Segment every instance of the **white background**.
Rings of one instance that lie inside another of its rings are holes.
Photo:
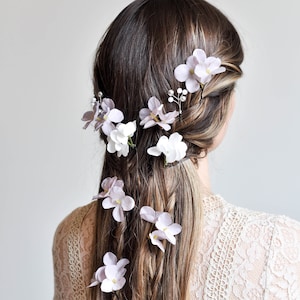
[[[82,113],[90,108],[89,101],[92,94],[91,69],[94,51],[100,37],[107,26],[124,6],[131,1],[121,0],[91,0],[87,1],[79,0],[2,0],[0,5],[0,50],[1,136],[0,159],[1,166],[0,252],[0,299],[51,300],[53,293],[53,280],[51,250],[53,235],[56,227],[63,217],[76,207],[88,203],[97,190],[101,161],[101,150],[96,134],[90,130],[84,131],[80,120]],[[300,190],[299,159],[300,146],[299,142],[300,112],[299,95],[300,49],[299,34],[300,22],[299,13],[300,5],[298,0],[277,1],[267,0],[242,1],[238,0],[215,0],[210,2],[223,10],[231,19],[242,35],[246,56],[243,66],[245,75],[237,87],[237,107],[225,141],[218,150],[211,154],[211,169],[214,191],[223,195],[226,200],[249,208],[288,215],[300,221],[299,194]]]

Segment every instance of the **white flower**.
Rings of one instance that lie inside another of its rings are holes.
[[[194,51],[194,55],[196,55],[198,59],[199,63],[195,68],[194,71],[195,75],[200,78],[200,80],[201,84],[205,84],[209,82],[212,79],[213,75],[221,73],[226,71],[226,68],[221,66],[221,60],[218,58],[212,56],[208,57],[206,57],[206,53],[202,50],[201,49],[197,49]]]
[[[102,122],[102,130],[104,134],[109,135],[112,130],[115,129],[115,125],[111,122],[117,123],[121,122],[124,118],[124,117],[123,113],[119,110],[115,108],[115,104],[113,100],[109,98],[104,98],[101,103],[102,110],[100,115],[99,117],[99,121],[100,125]]]
[[[159,247],[163,253],[164,251],[165,253],[165,249],[161,241],[165,239],[165,235],[162,231],[158,230],[157,230],[153,231],[153,232],[149,234],[150,239],[152,244]]]
[[[178,116],[179,112],[175,111],[164,114],[162,110],[163,109],[163,105],[157,98],[153,96],[148,101],[148,108],[144,108],[140,110],[139,115],[139,116],[141,120],[140,125],[144,125],[144,129],[154,126],[157,124],[165,130],[167,131],[171,129],[170,123],[171,124],[176,120],[174,119]]]
[[[182,138],[183,138],[179,133],[175,132],[176,133],[171,134],[169,138],[165,136],[161,136],[156,146],[148,148],[147,153],[154,156],[158,156],[162,153],[164,154],[166,159],[166,163],[172,163],[176,161],[179,161],[186,156],[187,146],[183,141],[182,143]]]
[[[134,147],[131,138],[134,134],[136,130],[136,121],[132,121],[134,122],[128,122],[127,124],[119,123],[114,130],[113,129],[108,137],[107,151],[114,154],[116,151],[119,158],[122,154],[125,158],[128,155],[129,151],[129,146]]]
[[[166,239],[171,243],[174,245],[176,244],[176,240],[174,236],[180,233],[182,229],[181,225],[177,224],[178,223],[173,223],[171,216],[169,213],[164,212],[159,216],[157,221],[155,224],[156,228],[161,231],[165,235],[165,239]]]
[[[125,274],[123,270],[127,271],[125,270],[127,269],[119,270],[117,266],[111,265],[113,266],[107,266],[105,269],[105,274],[106,278],[103,281],[101,285],[101,290],[104,292],[108,293],[122,289],[126,282],[124,275]]]
[[[113,217],[117,222],[121,222],[125,220],[124,211],[129,211],[133,209],[135,205],[135,202],[133,198],[125,195],[123,189],[117,186],[114,186],[111,190],[108,197],[103,200],[102,203],[103,208],[106,209],[114,208],[113,213]]]
[[[199,62],[197,57],[195,54],[194,56],[195,50],[192,55],[187,58],[186,63],[187,64],[182,64],[176,67],[174,71],[174,75],[176,79],[180,82],[185,82],[186,88],[190,93],[194,93],[200,89],[200,85],[199,83],[200,79],[194,72],[195,68]]]
[[[176,67],[174,71],[175,78],[180,82],[185,82],[186,88],[191,94],[199,90],[201,86],[207,83],[212,79],[213,75],[221,73],[226,71],[225,67],[221,66],[221,59],[211,56],[207,58],[205,51],[201,49],[195,49],[190,57],[187,57],[186,64],[182,64]]]
[[[116,255],[111,252],[108,252],[104,255],[103,260],[104,266],[98,268],[93,277],[91,283],[88,287],[92,287],[97,285],[101,283],[101,290],[104,292],[112,292],[121,289],[124,285],[126,281],[124,277],[126,270],[125,266],[129,263],[129,260],[125,258],[121,259],[118,262]]]

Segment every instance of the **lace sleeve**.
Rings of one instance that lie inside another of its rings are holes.
[[[54,300],[83,300],[87,299],[87,285],[89,284],[91,271],[91,256],[94,239],[94,234],[96,210],[96,202],[90,204],[75,210],[61,222],[57,229],[54,237],[53,248],[54,278],[55,284]]]
[[[264,278],[266,289],[265,291],[266,295],[265,299],[280,300],[284,299],[289,300],[295,300],[300,299],[300,223],[285,217],[276,218],[267,267]]]

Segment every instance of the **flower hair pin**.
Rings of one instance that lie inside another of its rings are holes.
[[[172,89],[168,91],[168,96],[169,96],[168,100],[170,103],[174,102],[178,105],[179,109],[179,115],[183,114],[182,113],[182,111],[181,102],[185,102],[186,100],[186,96],[188,93],[189,92],[185,89],[179,88],[177,90],[177,97],[175,94],[174,90],[172,90]]]
[[[182,226],[178,224],[173,222],[170,214],[166,212],[157,212],[152,208],[148,206],[143,206],[140,211],[140,215],[142,219],[146,221],[154,224],[157,229],[149,234],[150,239],[152,244],[158,246],[162,252],[165,252],[165,248],[163,247],[162,240],[166,240],[170,242],[170,243],[174,245],[176,244],[176,240],[174,236],[180,233],[182,229]]]
[[[114,177],[108,177],[103,180],[101,184],[103,191],[98,195],[93,197],[93,199],[97,199],[104,198],[102,202],[102,208],[107,209],[114,208],[112,214],[114,220],[118,222],[122,222],[125,220],[124,211],[129,211],[133,209],[135,205],[135,201],[132,197],[125,195],[123,188],[125,183],[121,180],[118,180],[116,176]]]
[[[128,122],[127,124],[121,123],[124,118],[123,112],[116,108],[113,100],[109,98],[103,98],[103,92],[98,92],[99,100],[94,98],[93,111],[88,111],[83,115],[82,120],[87,122],[86,123],[83,128],[86,129],[90,125],[92,125],[96,131],[101,129],[103,133],[107,136],[108,143],[107,144],[107,151],[111,153],[117,152],[118,157],[122,156],[126,157],[129,152],[129,147],[133,148],[136,146],[133,142],[132,138],[136,130],[136,121]]]
[[[97,269],[92,278],[91,283],[88,287],[92,287],[101,284],[101,291],[107,293],[114,292],[118,290],[122,289],[126,282],[126,280],[124,276],[127,271],[125,267],[128,263],[129,265],[129,260],[125,258],[118,260],[115,254],[111,252],[107,252],[103,257],[104,266]]]
[[[163,104],[155,97],[151,97],[148,101],[148,108],[144,108],[140,110],[139,115],[141,120],[140,125],[144,125],[144,129],[157,125],[161,127],[166,131],[170,130],[171,128],[170,124],[172,124],[180,113],[176,110],[168,113],[163,113]],[[147,154],[154,156],[159,156],[163,153],[165,156],[165,164],[172,163],[176,161],[179,161],[186,156],[187,145],[182,141],[182,136],[176,132],[167,137],[163,135],[159,139],[156,146],[151,147],[147,149]],[[182,99],[179,101],[185,101],[184,96],[186,93],[181,90],[179,91],[182,95]],[[176,103],[181,103],[177,100],[175,98]]]
[[[141,120],[140,125],[143,125],[143,128],[146,129],[153,126],[158,125],[166,131],[169,131],[171,128],[170,124],[172,124],[175,120],[179,113],[176,110],[171,112],[165,113],[163,111],[163,105],[157,98],[153,96],[148,101],[148,108],[144,108],[140,110],[139,115],[139,116]]]
[[[221,65],[221,61],[219,58],[212,56],[207,57],[205,51],[201,49],[195,49],[192,55],[188,57],[185,64],[181,64],[175,68],[174,73],[175,78],[180,82],[185,82],[186,89],[191,93],[194,93],[201,89],[202,93],[205,85],[211,80],[214,75],[225,72],[226,68]]]
[[[124,118],[123,112],[115,108],[115,104],[113,100],[109,98],[103,98],[103,92],[98,92],[99,100],[94,97],[92,102],[94,102],[92,111],[88,111],[83,115],[82,120],[87,122],[86,123],[83,128],[86,129],[90,125],[94,127],[95,131],[99,130],[101,128],[105,135],[109,136],[111,132],[115,129],[115,125],[112,123],[117,123],[121,122]]]

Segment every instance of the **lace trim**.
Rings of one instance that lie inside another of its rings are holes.
[[[85,216],[89,209],[89,205],[81,208],[71,224],[67,242],[70,277],[71,286],[73,291],[73,300],[82,300],[86,295],[86,288],[84,285],[80,252],[80,238],[81,228],[82,222]]]
[[[232,208],[230,207],[227,215],[218,234],[215,245],[213,251],[211,255],[211,263],[209,267],[208,274],[205,285],[205,299],[211,299],[215,300],[220,299],[227,299],[228,295],[228,285],[230,277],[230,273],[232,270],[231,266],[232,266],[235,249],[237,246],[240,234],[248,218],[249,217],[245,214],[240,213]]]
[[[202,199],[203,203],[203,206],[204,214],[210,213],[224,206],[224,202],[223,198],[219,195],[213,195],[213,194],[211,195],[206,197]]]

